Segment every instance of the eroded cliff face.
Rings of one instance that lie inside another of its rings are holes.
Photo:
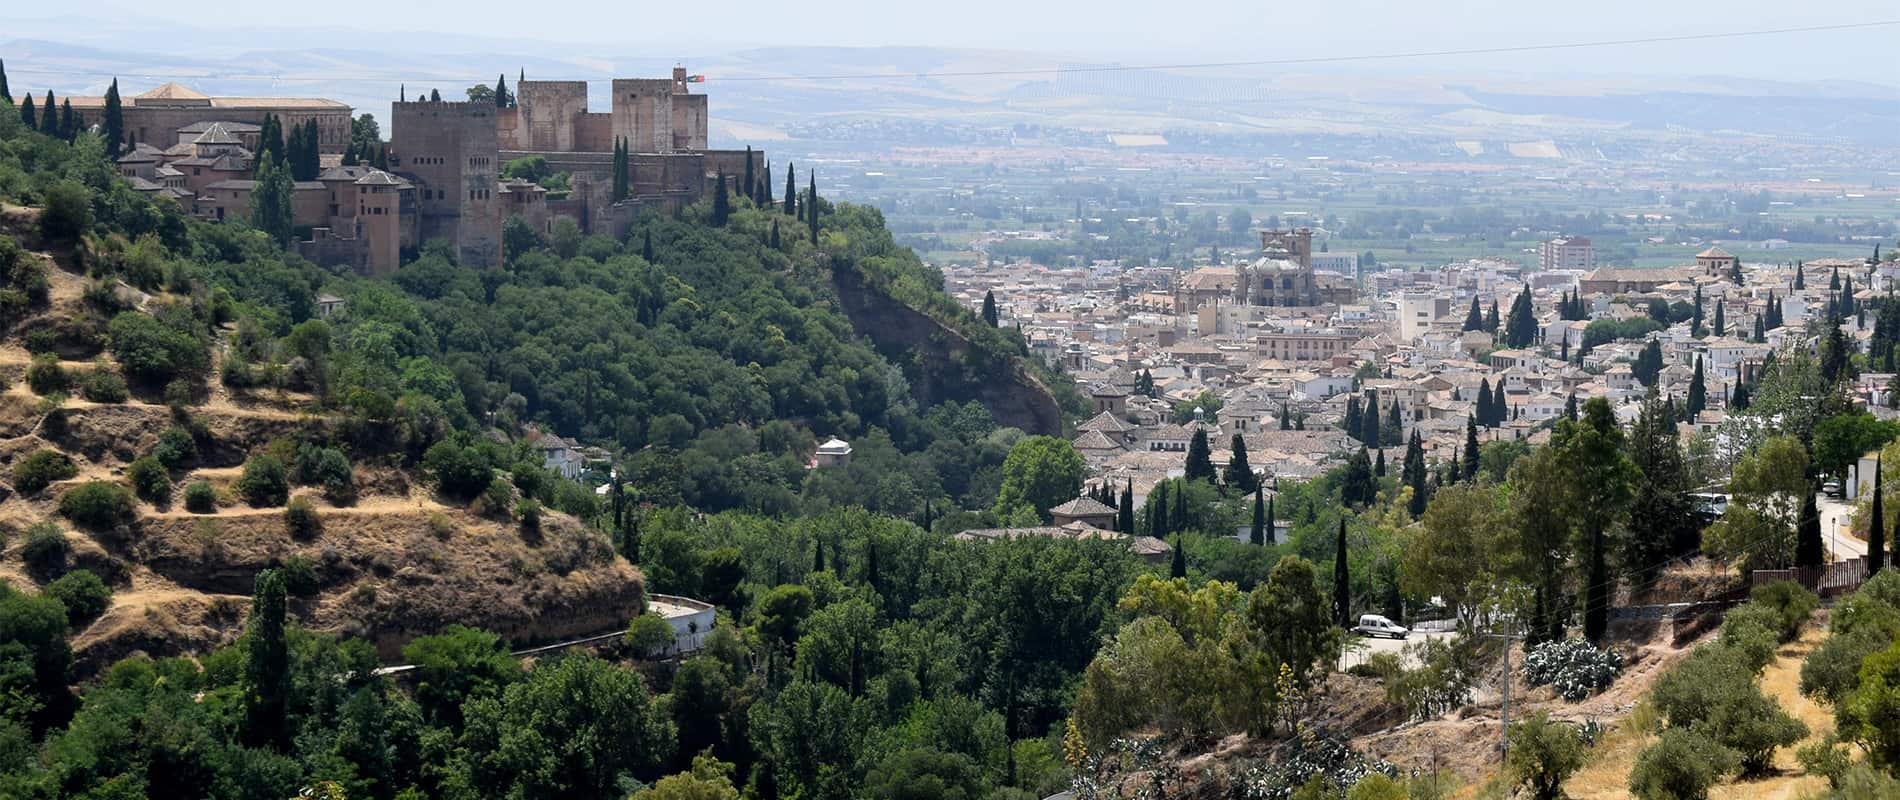
[[[865,282],[855,269],[838,265],[831,269],[831,284],[854,331],[870,339],[880,353],[904,369],[915,399],[924,406],[944,401],[974,399],[982,402],[1001,425],[1015,427],[1032,434],[1061,435],[1063,416],[1054,394],[1015,356],[997,356],[983,352],[957,331],[939,321],[892,298]]]

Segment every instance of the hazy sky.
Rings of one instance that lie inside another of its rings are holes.
[[[1900,20],[1897,0],[1587,0],[1383,0],[1136,2],[1125,0],[961,0],[946,3],[908,0],[728,0],[722,3],[558,2],[547,0],[327,0],[319,4],[231,3],[217,5],[216,18],[227,25],[284,28],[305,24],[364,29],[372,27],[452,35],[415,41],[417,49],[468,47],[468,36],[516,39],[519,52],[547,51],[562,44],[591,54],[683,56],[761,45],[925,45],[1029,50],[1124,62],[1285,58],[1558,43],[1892,20]],[[1712,74],[1803,79],[1848,79],[1900,84],[1900,25],[1881,28],[1705,41],[1384,62],[1400,68],[1677,75]],[[19,35],[45,37],[65,31],[76,38],[102,19],[137,21],[152,14],[148,0],[72,0],[43,13],[70,16],[9,24]],[[191,18],[185,15],[145,28],[150,48],[162,48],[164,29]],[[312,37],[308,46],[339,46],[348,42],[344,31],[328,31]]]

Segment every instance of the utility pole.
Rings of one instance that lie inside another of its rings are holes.
[[[1510,691],[1512,680],[1510,669],[1510,652],[1513,642],[1523,638],[1520,633],[1484,633],[1485,638],[1494,638],[1502,641],[1501,653],[1503,668],[1500,681],[1502,698],[1500,735],[1499,746],[1501,763],[1508,754],[1509,742],[1508,730],[1510,722]]]

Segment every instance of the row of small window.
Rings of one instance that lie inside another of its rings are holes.
[[[469,200],[480,200],[489,199],[491,192],[486,189],[473,189],[469,191]]]
[[[386,210],[381,207],[368,207],[359,204],[359,215],[386,215]]]
[[[411,160],[411,165],[440,165],[445,163],[445,160],[439,157],[416,157]]]

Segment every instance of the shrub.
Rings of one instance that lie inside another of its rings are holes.
[[[133,461],[127,468],[127,478],[132,484],[134,492],[142,499],[159,506],[169,503],[173,487],[166,469],[155,457],[148,455]]]
[[[1509,735],[1511,744],[1506,763],[1521,785],[1527,786],[1537,800],[1553,800],[1561,796],[1561,783],[1585,763],[1585,747],[1575,728],[1549,719],[1545,713],[1538,712],[1511,726]]]
[[[240,478],[236,485],[237,492],[253,507],[266,507],[283,505],[288,499],[289,485],[285,468],[281,461],[269,455],[258,455],[246,461]]]
[[[134,503],[131,494],[123,486],[107,481],[89,481],[68,492],[60,499],[59,508],[61,513],[81,526],[97,529],[109,529],[132,521],[135,517]]]
[[[513,505],[513,491],[508,482],[496,476],[487,486],[475,503],[477,513],[504,516],[510,515]]]
[[[178,469],[184,467],[197,458],[197,450],[194,438],[190,432],[182,427],[174,425],[166,429],[160,436],[151,453],[158,461],[169,469]]]
[[[45,353],[33,357],[26,373],[26,378],[30,389],[36,394],[44,396],[63,392],[68,388],[69,378],[56,355]]]
[[[1900,640],[1884,649],[1867,657],[1861,667],[1857,687],[1843,697],[1836,714],[1838,728],[1843,736],[1864,748],[1871,764],[1900,774],[1900,724],[1895,724],[1900,718]]]
[[[1896,633],[1872,629],[1856,629],[1832,634],[1804,660],[1800,675],[1800,692],[1837,707],[1844,697],[1858,687],[1860,666],[1867,657],[1884,649],[1895,639]]]
[[[112,591],[97,575],[86,569],[76,569],[61,576],[44,587],[43,594],[58,599],[65,608],[69,624],[75,628],[98,617],[111,605]]]
[[[1734,752],[1717,744],[1696,730],[1675,728],[1664,732],[1660,740],[1642,750],[1630,774],[1629,789],[1639,800],[1701,800],[1707,797],[1710,786],[1736,766],[1736,757]]]
[[[1476,672],[1474,654],[1465,640],[1446,641],[1437,639],[1428,639],[1405,647],[1421,665],[1415,669],[1403,670],[1387,687],[1387,697],[1404,706],[1412,718],[1429,718],[1439,716],[1467,702]]]
[[[285,511],[285,521],[289,535],[300,540],[307,540],[313,538],[321,532],[321,521],[317,511],[307,498],[299,497],[290,501]]]
[[[219,371],[220,382],[229,389],[243,389],[255,386],[257,381],[254,369],[241,358],[232,353],[223,362]]]
[[[52,240],[66,242],[76,241],[91,228],[93,220],[91,194],[85,186],[77,181],[69,179],[61,181],[45,190],[42,200],[43,204],[39,222],[42,234]]]
[[[1760,606],[1772,612],[1776,622],[1775,629],[1781,642],[1789,642],[1798,637],[1802,627],[1819,606],[1819,599],[1814,593],[1791,581],[1782,580],[1772,582],[1756,587],[1751,593],[1751,605]]]
[[[151,315],[127,311],[114,316],[109,326],[109,344],[111,351],[129,378],[153,386],[163,385],[181,377],[202,375],[208,366],[209,354],[203,340],[192,332],[176,328]]]
[[[316,594],[321,587],[321,582],[315,562],[311,558],[301,555],[292,555],[284,560],[279,570],[284,578],[286,589],[289,594],[299,596],[308,596]]]
[[[449,441],[441,441],[432,446],[425,452],[422,463],[425,472],[436,480],[440,491],[451,497],[464,500],[471,499],[491,485],[492,469],[478,449],[461,446]]]
[[[129,398],[129,391],[125,382],[119,375],[105,368],[98,368],[87,372],[79,381],[79,389],[82,396],[87,400],[100,403],[123,403]]]
[[[1522,672],[1526,680],[1532,686],[1553,684],[1560,695],[1569,701],[1577,701],[1611,684],[1623,665],[1621,654],[1610,648],[1598,649],[1583,639],[1544,642],[1533,646],[1526,655]]]
[[[33,575],[43,580],[52,578],[64,572],[71,548],[65,536],[56,524],[50,521],[42,521],[27,528],[22,546],[22,560]]]
[[[192,513],[203,514],[216,513],[218,504],[217,493],[212,484],[204,480],[198,480],[187,485],[184,491],[184,503],[186,510]]]
[[[1347,794],[1347,800],[1407,800],[1408,794],[1404,786],[1382,773],[1375,772],[1369,774],[1354,784]]]
[[[346,504],[355,500],[356,492],[349,458],[339,450],[306,443],[298,449],[294,460],[296,480],[300,483],[321,486],[327,499],[339,504]]]
[[[12,472],[12,484],[18,492],[28,495],[35,494],[53,482],[73,477],[77,474],[77,468],[70,458],[56,450],[42,449],[27,455],[14,465]]]
[[[1774,657],[1779,641],[1779,626],[1782,618],[1774,609],[1751,601],[1733,609],[1727,614],[1719,631],[1718,643],[1729,650],[1752,672],[1760,672]]]
[[[538,501],[524,498],[517,503],[515,511],[523,531],[529,533],[539,533],[541,528],[541,507]]]
[[[674,645],[676,638],[673,626],[657,613],[649,611],[635,618],[630,625],[626,638],[627,644],[641,657],[652,657],[662,655]]]

